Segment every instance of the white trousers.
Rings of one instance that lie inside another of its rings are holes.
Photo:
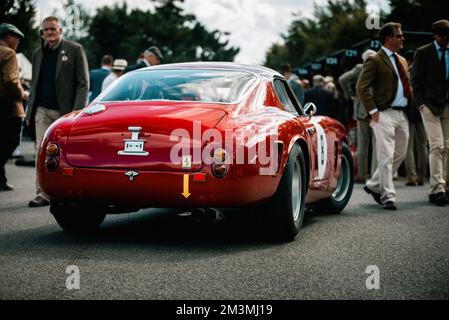
[[[376,192],[381,194],[381,199],[382,203],[390,202],[396,202],[396,192],[393,181],[393,176],[405,158],[407,152],[409,136],[409,124],[405,112],[397,110],[391,108],[380,112],[379,122],[370,121],[370,125],[373,130],[376,140],[376,147],[378,167],[372,177],[367,183],[368,188]]]

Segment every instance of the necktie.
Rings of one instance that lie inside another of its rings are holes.
[[[407,76],[405,70],[396,53],[393,54],[393,55],[396,65],[404,91],[405,96],[408,100],[408,103],[411,103],[412,95],[411,87]]]
[[[442,51],[441,62],[442,70],[443,74],[443,78],[446,80],[447,79],[447,75],[446,54],[446,49],[440,48],[441,53]]]

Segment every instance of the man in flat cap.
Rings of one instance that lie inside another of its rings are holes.
[[[0,81],[0,191],[12,191],[14,187],[8,184],[5,174],[5,165],[20,141],[20,134],[22,122],[25,114],[22,101],[28,99],[28,93],[23,90],[19,77],[19,69],[16,57],[16,51],[20,41],[24,36],[22,32],[12,24],[2,23],[0,26],[0,64],[1,68],[0,73],[1,76]]]
[[[125,73],[132,71],[137,70],[141,68],[147,67],[160,64],[162,59],[163,59],[163,56],[160,50],[155,46],[150,46],[144,53],[144,58],[142,59],[136,64],[130,66],[125,69]]]
[[[415,102],[421,113],[428,139],[430,148],[429,158],[430,170],[430,183],[429,202],[439,206],[444,206],[449,204],[449,198],[446,192],[446,181],[448,170],[449,144],[449,20],[439,20],[432,25],[432,29],[435,41],[420,48],[416,51],[412,72],[412,85],[414,90]]]
[[[82,46],[75,42],[62,39],[62,28],[59,19],[53,16],[49,16],[44,19],[41,26],[41,32],[43,40],[43,45],[34,51],[32,59],[32,88],[27,115],[27,122],[35,127],[36,137],[36,154],[46,131],[55,120],[71,111],[82,109],[87,103],[89,85],[88,64],[85,52]],[[31,207],[38,207],[48,205],[49,201],[36,182],[37,196],[27,204]]]

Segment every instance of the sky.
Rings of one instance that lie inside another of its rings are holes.
[[[234,60],[239,63],[256,64],[263,64],[266,52],[273,43],[282,41],[281,33],[286,33],[290,22],[296,18],[293,13],[300,14],[300,16],[309,18],[313,17],[313,3],[322,4],[327,0],[196,0],[185,0],[183,6],[186,13],[191,13],[210,30],[218,29],[224,32],[230,32],[230,36],[226,37],[231,45],[239,47],[240,51]],[[60,0],[37,0],[36,4],[38,17],[38,21],[55,11],[62,12],[62,5]],[[90,12],[94,12],[95,8],[124,2],[121,0],[77,0],[76,3],[80,3]],[[126,0],[129,8],[151,9],[154,5],[148,0]],[[388,9],[387,0],[368,0],[369,5],[368,10],[374,12],[379,8]]]

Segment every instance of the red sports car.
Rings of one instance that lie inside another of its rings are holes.
[[[294,239],[302,224],[306,204],[314,204],[313,209],[331,213],[340,213],[351,198],[353,183],[353,162],[347,132],[339,122],[328,117],[314,116],[316,108],[312,103],[302,107],[282,76],[269,68],[228,63],[183,63],[150,67],[126,74],[116,81],[87,107],[58,119],[48,130],[40,147],[37,170],[39,184],[51,200],[50,210],[61,227],[67,231],[80,231],[93,230],[99,226],[107,213],[134,210],[151,207],[208,208],[221,208],[257,206],[277,236],[283,239]]]

